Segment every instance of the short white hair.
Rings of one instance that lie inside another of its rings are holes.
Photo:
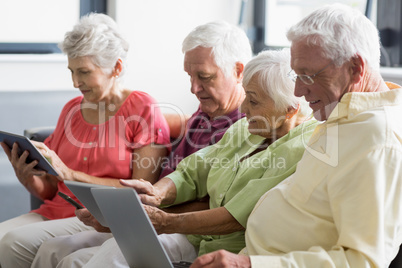
[[[294,94],[295,83],[290,78],[286,77],[290,70],[290,50],[286,48],[281,50],[267,50],[261,52],[246,64],[243,75],[243,86],[247,86],[253,77],[258,78],[257,82],[260,87],[275,103],[275,108],[279,111],[286,112],[289,107],[297,107],[300,103],[300,114],[307,115],[312,112],[307,103],[303,97],[296,97]]]
[[[73,27],[72,31],[67,32],[63,41],[58,45],[61,49],[68,57],[73,58],[86,56],[90,56],[94,63],[96,65],[106,70],[113,70],[119,58],[121,59],[124,66],[126,61],[129,48],[129,44],[123,37],[119,31],[116,22],[110,17],[104,14],[90,13],[90,14],[83,16],[77,24]],[[124,75],[125,67],[119,75],[120,76]]]
[[[378,31],[374,24],[358,10],[342,4],[331,4],[318,9],[290,28],[287,33],[287,37],[289,41],[294,42],[305,40],[308,45],[316,45],[322,48],[323,52],[322,56],[333,61],[336,66],[340,66],[347,61],[359,54],[373,70],[379,70],[380,66],[380,43]]]
[[[183,41],[182,46],[182,52],[185,53],[198,47],[212,48],[212,53],[216,64],[223,72],[226,77],[230,76],[233,72],[236,64],[238,61],[244,65],[249,61],[252,56],[252,52],[250,42],[243,30],[236,26],[230,24],[224,21],[220,20],[201,25],[192,30]]]

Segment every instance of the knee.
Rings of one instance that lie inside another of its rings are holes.
[[[29,248],[25,246],[23,242],[23,238],[17,233],[19,232],[11,231],[6,233],[0,241],[0,267],[4,268],[9,267],[30,267],[30,263],[31,263],[34,256]]]
[[[19,241],[17,236],[19,235],[11,231],[7,233],[6,233],[0,241],[0,256],[1,256],[0,260],[2,260],[12,252],[12,249],[14,249],[17,247],[18,247],[17,241]]]
[[[34,261],[35,265],[37,265],[33,267],[42,267],[35,264],[37,263],[49,263],[54,267],[66,256],[72,252],[72,247],[69,246],[68,239],[64,236],[60,236],[62,237],[57,237],[53,238],[43,241],[39,248]]]
[[[52,238],[48,240],[43,242],[40,246],[36,255],[35,261],[41,261],[42,259],[46,259],[47,260],[52,262],[50,263],[57,263],[58,258],[59,259],[56,253],[60,252],[59,251],[58,247],[55,244]]]

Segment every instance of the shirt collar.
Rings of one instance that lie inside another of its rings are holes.
[[[245,114],[240,112],[238,108],[228,114],[221,116],[217,117],[213,120],[210,119],[210,117],[199,109],[200,113],[198,115],[206,118],[209,122],[213,128],[218,129],[224,128],[226,126],[232,125],[232,124],[241,118],[242,118],[246,115]]]
[[[373,108],[394,105],[402,103],[402,89],[399,85],[389,82],[385,82],[390,90],[381,92],[351,92],[344,95],[331,113],[327,121],[329,123],[336,121],[342,118],[349,118],[354,116],[362,112]]]

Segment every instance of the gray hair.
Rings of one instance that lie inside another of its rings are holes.
[[[300,103],[300,112],[304,115],[311,113],[311,109],[308,107],[308,103],[302,98],[296,97],[294,94],[295,83],[290,78],[286,77],[290,70],[290,50],[286,48],[281,50],[268,50],[260,52],[259,54],[249,61],[245,67],[243,75],[243,86],[247,86],[253,77],[257,76],[257,81],[261,89],[274,101],[276,109],[281,111],[285,111],[290,107],[297,107]]]
[[[380,64],[380,44],[378,31],[374,24],[358,10],[341,4],[335,4],[331,5],[327,5],[313,12],[298,23],[290,28],[287,34],[288,41],[295,42],[305,39],[308,45],[319,45],[323,50],[323,57],[333,60],[336,66],[340,66],[347,61],[359,54],[372,70],[379,70]]]
[[[83,16],[78,23],[74,26],[72,31],[67,32],[63,41],[59,45],[60,49],[71,58],[90,56],[94,63],[96,65],[111,72],[119,58],[125,64],[129,47],[128,42],[123,37],[119,31],[116,22],[106,14],[91,13],[90,14]],[[124,74],[125,69],[123,66],[123,69],[119,76]]]
[[[224,21],[214,21],[197,27],[187,35],[182,44],[182,52],[185,53],[200,46],[207,48],[212,48],[212,53],[216,64],[223,72],[226,77],[228,77],[233,73],[235,65],[238,62],[245,64],[250,60],[252,53],[250,42],[243,30]]]

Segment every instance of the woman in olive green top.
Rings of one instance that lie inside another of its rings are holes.
[[[243,85],[245,89],[245,99],[241,108],[247,117],[233,124],[218,143],[200,150],[180,162],[175,171],[153,185],[142,180],[120,180],[123,185],[135,188],[140,195],[150,218],[166,250],[172,261],[192,261],[199,255],[219,249],[225,249],[235,253],[245,247],[244,233],[248,216],[256,203],[263,194],[293,173],[305,149],[304,147],[317,123],[315,120],[309,120],[305,117],[309,110],[305,102],[293,95],[294,83],[286,77],[290,67],[288,50],[262,52],[247,64],[244,71]],[[127,267],[125,260],[113,238],[91,253],[94,254],[85,267]],[[203,198],[209,195],[209,209],[182,213],[169,213],[156,207],[178,204]],[[93,224],[93,219],[88,220],[88,210],[77,210],[77,216],[86,223],[104,231],[105,229]]]

